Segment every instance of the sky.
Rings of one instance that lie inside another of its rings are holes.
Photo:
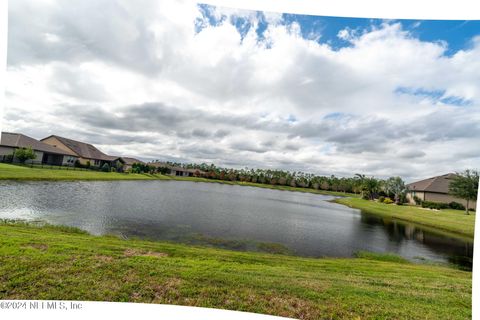
[[[209,163],[227,167],[270,168],[306,172],[324,175],[351,176],[358,173],[379,177],[400,176],[408,181],[480,166],[480,21],[429,21],[340,18],[247,11],[200,5],[190,1],[152,0],[130,1],[98,0],[72,0],[67,3],[54,0],[18,0],[9,3],[8,57],[3,130],[23,133],[38,139],[54,134],[92,143],[108,154],[130,156],[145,160]]]

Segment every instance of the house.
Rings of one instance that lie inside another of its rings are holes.
[[[413,204],[415,203],[414,197],[417,197],[423,201],[428,201],[442,203],[449,203],[453,201],[463,204],[465,206],[467,205],[467,201],[453,196],[449,194],[449,185],[453,178],[457,175],[453,173],[449,173],[444,175],[434,177],[407,184],[408,189],[407,196],[408,201]],[[476,201],[469,201],[469,208],[476,209]]]
[[[173,166],[173,167],[168,168],[170,169],[170,171],[169,175],[174,176],[182,176],[186,177],[199,176],[204,175],[202,174],[206,173],[198,169],[189,168],[185,168]]]
[[[101,167],[106,163],[111,166],[114,161],[120,157],[111,156],[107,155],[98,149],[94,146],[90,144],[66,138],[55,135],[52,135],[41,140],[44,143],[60,149],[66,152],[72,152],[78,157],[78,161],[83,165],[89,165],[96,167]]]
[[[117,168],[120,167],[121,169],[121,171],[126,171],[132,169],[133,164],[138,163],[144,164],[144,162],[135,158],[127,157],[122,157],[117,157],[116,158],[112,163],[113,166]]]
[[[148,163],[148,165],[158,168],[167,168],[168,170],[167,175],[174,176],[178,176],[189,177],[196,176],[196,177],[205,175],[205,172],[201,170],[192,168],[185,168],[177,166],[175,166],[171,164],[163,162],[150,162],[152,163]]]
[[[6,132],[2,132],[0,143],[0,161],[5,161],[9,155],[12,155],[15,150],[19,148],[32,148],[36,155],[36,159],[27,161],[26,163],[33,163],[64,166],[73,166],[78,158],[74,152],[55,147],[32,138],[23,134]],[[13,162],[17,161],[14,157]]]

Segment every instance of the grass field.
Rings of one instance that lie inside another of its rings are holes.
[[[13,165],[0,163],[0,180],[78,180],[141,180],[164,179],[169,179],[160,175],[138,174],[128,174],[109,172],[90,171],[80,170],[51,169],[47,169],[35,167],[31,168],[26,166]]]
[[[335,202],[346,205],[350,207],[360,209],[376,215],[415,223],[421,225],[449,232],[473,239],[475,223],[475,214],[465,215],[464,210],[453,210],[449,209],[439,210],[433,210],[412,206],[405,205],[401,206],[390,204],[385,204],[353,197],[343,198],[335,199]]]
[[[239,252],[158,242],[119,239],[111,236],[95,237],[68,227],[42,227],[5,222],[0,224],[0,299],[52,299],[120,301],[175,304],[229,309],[293,317],[303,319],[471,319],[471,273],[439,266],[411,264],[396,256],[359,253],[360,258],[342,259],[312,259],[281,255]]]
[[[343,196],[347,195],[355,198],[357,195],[338,192],[319,190],[304,188],[263,184],[246,182],[215,180],[196,177],[175,177],[158,174],[131,174],[80,170],[48,169],[43,168],[13,165],[0,163],[0,180],[21,180],[28,181],[43,180],[58,181],[81,180],[97,180],[101,181],[116,180],[171,180],[216,183],[256,187],[280,190],[302,192],[338,196]]]

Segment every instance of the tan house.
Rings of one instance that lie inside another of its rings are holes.
[[[80,163],[84,165],[90,164],[91,166],[100,167],[106,163],[110,165],[119,157],[111,156],[107,155],[98,149],[94,146],[90,144],[66,138],[55,135],[52,135],[41,140],[44,143],[60,149],[66,152],[73,152],[77,156]]]
[[[185,168],[171,165],[171,164],[163,162],[150,162],[152,163],[148,163],[148,165],[158,168],[165,168],[169,169],[167,175],[176,176],[190,177],[194,176],[199,177],[197,176],[202,176],[206,173],[204,171],[197,169],[189,168]]]
[[[145,164],[144,162],[135,158],[127,157],[122,157],[124,156],[120,157],[115,157],[117,158],[113,161],[113,165],[117,168],[119,164],[121,166],[121,170],[124,171],[132,169],[133,164],[138,163]]]
[[[415,202],[414,197],[417,197],[423,201],[428,201],[442,203],[449,203],[453,201],[463,204],[465,206],[467,205],[467,201],[453,196],[449,194],[449,185],[452,179],[457,175],[453,173],[449,173],[444,175],[434,177],[407,184],[408,189],[407,198],[410,203],[414,204]],[[471,208],[476,209],[476,201],[469,201],[469,209]]]
[[[76,154],[69,150],[65,150],[42,142],[23,134],[6,132],[2,132],[0,142],[0,161],[5,161],[9,156],[13,154],[16,149],[21,148],[32,148],[36,155],[35,160],[29,160],[25,163],[31,163],[64,166],[73,166],[78,158]],[[11,161],[16,162],[18,161],[14,157]]]

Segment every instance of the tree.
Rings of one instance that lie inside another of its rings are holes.
[[[362,186],[361,184],[362,190],[362,197],[367,198],[370,200],[374,200],[375,196],[378,192],[380,189],[381,185],[381,181],[373,177],[363,177]]]
[[[478,195],[479,181],[479,172],[475,170],[466,170],[462,173],[457,173],[456,177],[450,182],[449,187],[449,193],[454,196],[467,200],[466,210],[466,214],[468,215],[469,203],[470,200],[476,200]]]
[[[406,193],[407,190],[404,182],[401,178],[397,176],[398,177],[391,177],[385,181],[384,185],[384,189],[385,193],[390,194],[390,193],[394,195],[394,199],[396,204],[398,204],[402,195]]]
[[[101,171],[106,172],[110,172],[111,170],[109,165],[107,164],[109,163],[103,163],[105,164],[101,167]]]
[[[28,148],[20,148],[14,151],[14,157],[18,159],[20,162],[24,163],[28,160],[32,160],[36,159],[36,155],[32,148],[30,147],[26,147]]]

